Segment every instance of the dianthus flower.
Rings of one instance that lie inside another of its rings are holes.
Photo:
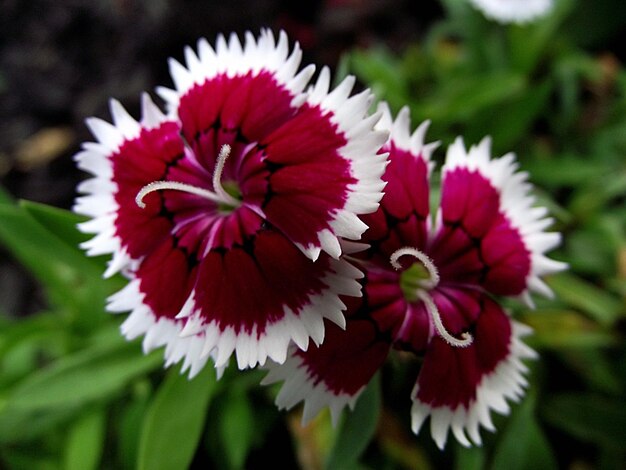
[[[548,14],[553,7],[553,0],[468,0],[487,17],[501,23],[516,23],[521,24],[530,22]]]
[[[430,178],[433,164],[429,159],[436,144],[423,144],[427,123],[422,125],[411,135],[408,109],[403,109],[393,123],[387,107],[379,126],[391,130],[390,139],[382,150],[389,153],[390,162],[383,177],[387,184],[379,211],[362,218],[369,227],[362,238],[369,246],[363,251],[351,254],[354,264],[364,271],[362,298],[349,300],[346,330],[329,324],[324,344],[304,351],[293,351],[283,365],[270,365],[264,384],[285,381],[277,397],[277,406],[289,409],[304,400],[303,421],[308,421],[327,405],[335,422],[345,405],[352,407],[367,383],[384,362],[392,349],[413,353],[424,359],[412,393],[412,428],[416,434],[429,415],[432,436],[440,448],[444,446],[450,428],[461,445],[481,444],[480,425],[493,431],[490,410],[505,414],[509,409],[506,399],[516,400],[522,396],[526,384],[524,359],[533,358],[536,354],[520,340],[530,329],[511,319],[497,301],[497,297],[520,297],[530,303],[529,291],[552,294],[540,277],[562,269],[564,264],[549,259],[543,254],[560,243],[559,234],[544,231],[551,223],[544,208],[535,207],[526,174],[518,171],[513,154],[491,159],[488,138],[467,151],[461,139],[457,139],[448,149],[442,177],[440,206],[434,218],[430,215]]]
[[[290,53],[287,36],[282,32],[277,39],[265,29],[257,39],[247,32],[243,46],[234,34],[227,40],[220,35],[214,49],[202,38],[196,50],[185,48],[186,67],[171,59],[169,67],[176,89],[158,89],[169,110],[166,115],[144,94],[140,122],[131,117],[117,101],[111,101],[112,124],[93,117],[87,123],[98,142],[85,143],[77,157],[79,167],[96,176],[82,183],[74,211],[92,217],[79,228],[96,236],[83,245],[89,255],[113,254],[105,276],[121,271],[130,279],[128,285],[109,299],[108,310],[131,313],[121,327],[128,340],[145,334],[143,345],[146,351],[165,345],[166,365],[184,360],[183,369],[195,375],[212,355],[217,367],[223,367],[234,352],[240,369],[264,363],[268,357],[277,362],[284,361],[291,341],[305,350],[310,340],[320,344],[324,336],[324,319],[344,325],[342,295],[360,296],[359,270],[341,258],[340,239],[358,239],[367,227],[358,215],[376,211],[384,185],[381,179],[387,156],[378,153],[387,136],[373,128],[379,116],[369,116],[370,91],[350,96],[355,79],[348,77],[331,92],[329,71],[325,67],[314,84],[309,85],[315,67],[309,66],[298,72],[302,53],[297,44]]]

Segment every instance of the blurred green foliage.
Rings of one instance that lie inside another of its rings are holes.
[[[626,315],[626,71],[609,52],[588,53],[588,45],[601,43],[604,34],[625,25],[617,15],[597,13],[625,10],[620,1],[597,1],[594,8],[584,1],[560,0],[551,16],[526,26],[502,26],[486,20],[463,0],[445,0],[446,18],[433,25],[420,42],[397,54],[381,46],[349,53],[342,64],[396,111],[407,104],[415,124],[431,119],[430,139],[449,143],[460,134],[469,145],[490,134],[496,155],[513,150],[538,188],[539,202],[549,207],[555,219],[554,229],[563,232],[564,244],[552,255],[568,263],[571,270],[548,279],[556,298],[536,300],[536,310],[510,303],[513,314],[536,330],[529,342],[542,356],[531,368],[529,393],[521,405],[514,405],[511,417],[494,417],[498,434],[484,433],[484,447],[464,449],[451,441],[445,452],[437,451],[425,428],[417,438],[410,433],[409,414],[412,375],[403,357],[396,357],[368,388],[352,413],[346,413],[335,430],[324,413],[305,429],[298,425],[299,415],[276,412],[272,403],[276,388],[259,388],[260,370],[243,373],[228,370],[219,382],[209,367],[190,382],[176,367],[164,372],[161,351],[144,356],[137,342],[127,343],[119,333],[120,318],[104,313],[105,298],[125,284],[122,278],[102,280],[105,258],[87,259],[76,245],[85,238],[75,228],[79,218],[69,212],[25,201],[18,202],[0,191],[0,242],[38,279],[47,294],[49,309],[19,320],[0,317],[0,467],[19,469],[158,469],[194,467],[229,469],[253,467],[252,462],[296,464],[304,468],[438,468],[481,469],[626,468],[626,350],[624,342]]]

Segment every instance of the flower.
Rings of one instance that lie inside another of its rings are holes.
[[[469,1],[487,17],[501,23],[514,23],[523,24],[537,19],[548,14],[553,7],[553,0],[471,0]]]
[[[543,254],[560,243],[559,234],[544,232],[551,222],[544,208],[535,207],[526,174],[518,171],[513,154],[491,159],[489,138],[467,151],[459,138],[449,147],[443,171],[440,206],[434,218],[430,216],[429,185],[433,164],[429,158],[437,144],[423,144],[428,123],[423,123],[411,136],[408,108],[403,108],[394,123],[386,106],[382,105],[384,112],[379,127],[391,130],[390,140],[382,149],[389,152],[390,162],[383,177],[388,184],[378,212],[362,217],[369,227],[362,238],[369,248],[351,255],[355,264],[364,271],[363,297],[348,300],[346,331],[329,324],[324,344],[305,351],[292,351],[284,365],[270,365],[264,384],[285,381],[276,399],[279,408],[290,408],[304,400],[303,421],[307,421],[325,406],[329,406],[334,422],[345,405],[353,407],[359,395],[374,374],[383,364],[392,349],[410,352],[424,359],[412,393],[412,428],[416,434],[429,415],[432,436],[440,448],[444,448],[450,428],[461,445],[481,444],[479,425],[492,430],[490,410],[505,414],[510,410],[506,400],[520,399],[526,384],[524,359],[535,357],[535,353],[520,340],[530,329],[510,319],[494,296],[519,297],[529,303],[531,290],[549,296],[551,292],[540,277],[564,269],[563,263],[550,260]]]
[[[316,82],[307,88],[315,68],[311,65],[298,72],[302,53],[297,43],[289,53],[288,39],[282,31],[276,41],[272,33],[264,29],[257,40],[247,32],[243,46],[236,35],[218,37],[215,50],[202,38],[198,43],[197,54],[189,47],[185,49],[186,67],[172,59],[169,65],[176,89],[158,88],[170,111],[164,115],[146,94],[142,100],[142,119],[137,123],[116,100],[111,101],[112,124],[93,117],[87,123],[98,142],[88,142],[76,157],[79,167],[96,176],[82,183],[74,211],[92,217],[79,228],[96,236],[83,245],[89,255],[113,254],[105,276],[121,271],[130,279],[126,287],[111,297],[107,308],[114,312],[131,312],[121,328],[128,340],[142,335],[145,351],[165,345],[166,365],[184,360],[183,369],[195,375],[212,355],[218,368],[223,367],[234,352],[240,369],[265,363],[267,357],[282,363],[291,341],[306,350],[310,338],[320,344],[324,336],[323,317],[343,326],[341,295],[360,296],[359,270],[343,259],[340,239],[358,239],[367,227],[357,216],[377,209],[384,185],[381,179],[387,157],[378,152],[387,136],[373,127],[380,116],[367,114],[371,98],[369,90],[350,97],[355,78],[349,76],[331,92],[329,69],[323,68]]]

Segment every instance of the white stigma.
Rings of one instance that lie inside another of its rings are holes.
[[[440,276],[436,267],[432,260],[424,252],[412,247],[404,247],[395,251],[390,257],[390,263],[396,270],[400,270],[402,266],[399,262],[399,258],[403,256],[411,256],[417,259],[424,267],[428,273],[429,278],[420,281],[419,283],[423,288],[418,288],[416,294],[419,299],[423,302],[431,318],[437,334],[449,344],[455,347],[466,347],[473,343],[473,336],[467,332],[461,334],[462,339],[456,338],[448,332],[443,323],[440,314],[436,305],[432,298],[428,293],[429,290],[437,286],[440,280]]]
[[[425,280],[421,283],[428,288],[432,288],[438,285],[440,278],[438,271],[432,260],[425,254],[416,248],[410,247],[404,247],[397,250],[391,255],[390,260],[391,265],[397,270],[403,268],[399,262],[400,257],[408,255],[418,259],[426,269],[430,275],[430,279]]]
[[[155,191],[164,190],[176,190],[185,192],[199,196],[209,200],[217,204],[222,204],[234,207],[238,207],[241,202],[226,192],[222,186],[221,179],[225,163],[231,151],[230,145],[224,144],[221,149],[216,162],[212,180],[214,191],[194,186],[186,183],[174,181],[156,181],[148,184],[141,189],[137,194],[135,199],[136,205],[143,209],[147,205],[142,201],[147,195]]]

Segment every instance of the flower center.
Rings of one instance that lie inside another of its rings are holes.
[[[231,150],[230,145],[226,144],[221,147],[216,163],[212,179],[213,191],[181,182],[173,181],[156,181],[148,184],[141,189],[137,194],[135,200],[136,204],[142,209],[146,207],[143,199],[152,192],[162,190],[176,190],[190,193],[207,199],[217,204],[219,212],[228,213],[240,206],[241,202],[239,189],[235,182],[227,182],[225,188],[222,184],[221,178],[226,160],[230,154]]]
[[[455,347],[466,347],[473,343],[473,338],[471,334],[467,332],[461,333],[462,340],[451,335],[444,326],[439,312],[437,306],[428,292],[437,286],[440,280],[438,271],[432,260],[424,253],[417,249],[412,247],[404,247],[397,250],[391,255],[390,260],[391,265],[397,270],[403,269],[398,259],[404,256],[411,256],[419,261],[412,264],[400,274],[400,286],[404,296],[408,302],[422,301],[427,310],[430,315],[437,334],[449,344]]]

